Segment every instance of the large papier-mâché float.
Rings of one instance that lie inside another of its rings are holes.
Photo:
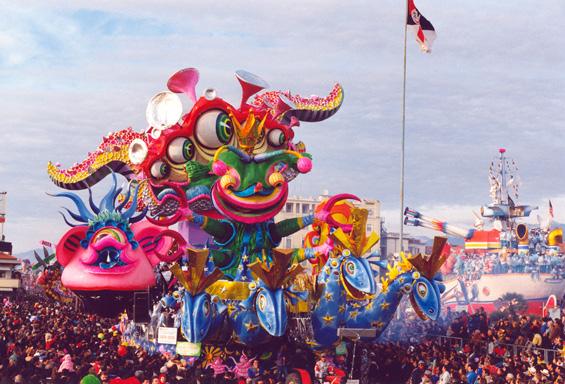
[[[367,258],[379,238],[375,233],[366,233],[367,211],[355,207],[351,201],[358,200],[354,195],[344,194],[331,197],[317,206],[313,213],[277,222],[273,219],[287,202],[289,182],[312,169],[312,158],[302,142],[293,142],[294,130],[303,122],[319,122],[332,116],[343,103],[343,89],[336,84],[327,97],[302,98],[289,92],[264,91],[267,82],[245,71],[237,71],[236,76],[242,87],[242,98],[238,107],[221,99],[213,89],[208,89],[197,99],[195,88],[199,77],[197,69],[189,68],[175,73],[167,83],[169,90],[158,94],[149,101],[147,116],[150,127],[142,133],[129,129],[107,135],[101,145],[82,162],[66,170],[49,162],[48,172],[54,183],[65,189],[90,189],[108,174],[114,178],[113,187],[97,206],[89,195],[89,209],[80,197],[70,192],[58,193],[74,202],[78,212],[67,211],[75,226],[58,242],[57,257],[64,267],[62,284],[86,298],[85,292],[95,292],[109,304],[114,296],[155,286],[154,266],[161,261],[173,274],[168,286],[176,295],[167,294],[154,308],[156,319],[162,307],[178,308],[179,326],[185,339],[192,343],[212,343],[229,338],[248,346],[259,345],[294,332],[295,318],[308,319],[302,341],[317,350],[329,347],[338,342],[337,329],[341,327],[377,329],[375,340],[391,319],[403,295],[408,295],[415,310],[423,319],[436,319],[439,314],[439,295],[443,288],[438,271],[446,256],[446,241],[437,239],[429,260],[420,255],[383,267],[388,268],[379,293],[375,275]],[[207,249],[195,249],[170,225],[189,222],[210,236]],[[313,224],[302,249],[279,249],[281,239]],[[116,173],[130,180],[124,192],[116,187]],[[184,115],[178,94],[185,94],[192,107]],[[311,274],[303,267],[309,263],[313,265]]]

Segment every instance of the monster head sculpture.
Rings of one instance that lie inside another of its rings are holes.
[[[174,109],[176,93],[184,93],[193,104],[190,110],[176,123],[169,126],[163,122],[166,129],[155,129],[156,123],[152,122],[151,139],[148,146],[141,140],[135,140],[130,146],[130,158],[144,177],[149,181],[150,215],[157,218],[160,225],[167,225],[182,219],[183,208],[212,217],[226,216],[237,221],[252,223],[271,218],[280,210],[286,199],[288,191],[287,183],[299,174],[311,171],[310,155],[304,153],[304,144],[293,143],[294,129],[302,121],[314,122],[323,120],[334,114],[342,104],[343,90],[338,84],[328,97],[306,99],[280,91],[266,92],[254,97],[253,101],[248,103],[248,99],[268,86],[263,80],[245,71],[238,71],[236,75],[242,87],[243,95],[239,106],[232,105],[218,96],[215,90],[209,88],[197,100],[195,88],[199,77],[197,69],[189,68],[175,73],[168,81],[169,92],[163,92],[153,99],[148,110],[159,116],[160,110],[170,111]]]
[[[308,172],[312,166],[303,144],[293,142],[294,128],[302,122],[318,122],[330,117],[339,109],[343,100],[343,90],[337,83],[328,96],[306,98],[279,91],[261,92],[269,86],[260,78],[245,71],[237,71],[236,75],[242,87],[243,95],[239,106],[232,105],[219,97],[214,89],[206,89],[200,99],[195,95],[200,73],[192,67],[174,73],[167,82],[168,91],[160,92],[150,100],[146,113],[149,128],[143,132],[135,132],[131,128],[108,134],[98,148],[87,156],[85,160],[65,170],[55,163],[48,163],[48,174],[55,184],[66,189],[85,189],[94,185],[112,171],[134,180],[148,182],[140,184],[138,208],[147,206],[150,220],[164,227],[183,219],[187,209],[211,217],[227,216],[246,223],[258,222],[274,216],[282,206],[287,194],[287,183],[299,173]],[[185,112],[178,94],[186,94],[191,107]]]
[[[177,232],[155,226],[142,220],[145,212],[136,215],[137,187],[134,191],[129,209],[124,208],[130,199],[129,188],[125,200],[116,206],[116,201],[121,189],[116,188],[116,177],[112,172],[113,185],[97,206],[89,192],[89,210],[79,196],[71,192],[60,193],[53,196],[70,198],[74,203],[78,213],[65,209],[67,214],[78,223],[74,224],[62,213],[65,222],[73,228],[66,233],[58,243],[56,256],[58,261],[64,268],[61,280],[64,286],[72,290],[86,291],[105,290],[123,291],[140,290],[155,285],[154,266],[161,261],[174,261],[183,253],[186,242]]]

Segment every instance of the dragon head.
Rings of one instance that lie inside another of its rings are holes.
[[[339,274],[342,285],[349,297],[358,300],[363,300],[375,295],[376,291],[375,275],[367,258],[364,257],[379,240],[379,236],[373,232],[366,234],[368,214],[367,210],[354,207],[350,210],[351,223],[347,228],[350,230],[347,232],[341,227],[334,229],[331,235],[334,240],[334,252],[341,254],[339,269]]]
[[[417,269],[412,274],[413,280],[409,289],[410,293],[410,300],[413,308],[420,318],[424,320],[428,319],[433,320],[437,320],[440,314],[441,306],[441,295],[445,289],[441,276],[438,272],[441,267],[448,257],[450,248],[447,243],[447,239],[443,237],[435,237],[432,252],[428,258],[420,254],[407,260]]]
[[[186,340],[193,343],[200,342],[207,336],[213,323],[220,314],[217,302],[205,290],[209,287],[224,275],[217,267],[210,273],[205,272],[208,258],[208,250],[201,250],[187,249],[188,257],[188,265],[184,271],[178,264],[173,265],[170,270],[177,278],[180,284],[184,287],[185,291],[183,295],[181,309],[181,329]]]
[[[410,301],[413,308],[420,318],[424,320],[429,319],[434,321],[438,319],[440,312],[441,305],[440,304],[441,301],[440,282],[435,279],[429,279],[423,276],[420,276],[414,279],[410,295]]]
[[[208,333],[213,322],[215,308],[212,304],[210,295],[204,292],[194,296],[189,292],[185,291],[183,295],[181,310],[181,329],[184,336],[187,341],[193,343],[201,342]]]
[[[248,265],[250,269],[258,279],[258,283],[251,283],[252,293],[249,300],[252,301],[261,327],[269,334],[273,336],[281,336],[285,333],[287,325],[287,299],[291,299],[292,297],[288,289],[292,280],[303,271],[301,266],[296,264],[290,265],[292,251],[273,249],[273,263],[268,267],[264,262],[258,261]]]
[[[140,165],[151,186],[153,209],[149,212],[154,216],[169,218],[162,223],[169,224],[180,219],[179,208],[187,208],[211,217],[224,216],[246,223],[260,222],[271,218],[279,212],[287,198],[289,181],[295,178],[297,174],[311,171],[311,157],[304,153],[304,144],[291,142],[294,136],[293,128],[301,121],[320,121],[330,116],[339,109],[343,96],[341,86],[336,86],[333,93],[326,98],[305,99],[278,91],[261,93],[249,104],[249,97],[269,86],[263,80],[245,71],[238,71],[236,75],[242,87],[243,97],[238,108],[218,97],[215,90],[209,89],[197,100],[194,88],[198,79],[198,73],[194,68],[178,71],[169,79],[168,86],[172,92],[185,93],[195,102],[192,108],[179,122],[164,130],[149,148]]]

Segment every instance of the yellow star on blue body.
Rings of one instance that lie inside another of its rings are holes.
[[[244,324],[248,332],[251,331],[252,331],[258,328],[258,325],[251,321],[249,322]]]
[[[335,318],[335,316],[331,316],[328,314],[327,314],[321,319],[325,322],[324,323],[328,325],[332,323]]]
[[[376,321],[371,324],[372,326],[378,329],[382,329],[384,327],[384,323],[381,321]]]

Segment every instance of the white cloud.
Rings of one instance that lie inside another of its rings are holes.
[[[403,8],[397,1],[265,1],[163,2],[121,1],[30,2],[25,9],[16,3],[4,6],[0,21],[0,98],[4,101],[0,113],[0,140],[3,144],[0,187],[10,193],[9,216],[13,222],[18,216],[58,221],[56,203],[41,192],[57,190],[47,179],[44,167],[47,160],[59,161],[68,166],[82,159],[108,131],[132,126],[143,130],[146,101],[163,88],[169,75],[180,67],[195,66],[201,70],[199,89],[214,85],[221,96],[237,104],[240,90],[233,76],[234,69],[245,68],[264,77],[275,88],[288,88],[303,94],[324,94],[335,79],[344,83],[346,99],[341,112],[323,124],[305,124],[296,131],[314,156],[314,171],[294,182],[302,194],[313,195],[325,188],[380,199],[391,214],[390,225],[397,221],[401,94],[402,76]],[[561,109],[565,103],[565,57],[558,24],[549,21],[565,11],[562,0],[544,1],[544,6],[526,1],[494,3],[468,0],[457,4],[420,0],[419,9],[435,25],[438,35],[432,55],[421,55],[411,35],[408,41],[406,203],[412,207],[427,207],[455,223],[473,223],[471,211],[487,200],[486,168],[500,145],[508,148],[510,156],[517,160],[524,183],[522,201],[540,201],[565,189],[562,131],[565,124]],[[30,237],[18,238],[16,248],[21,250],[37,245],[32,231]],[[554,202],[556,213],[560,210],[557,197]]]

